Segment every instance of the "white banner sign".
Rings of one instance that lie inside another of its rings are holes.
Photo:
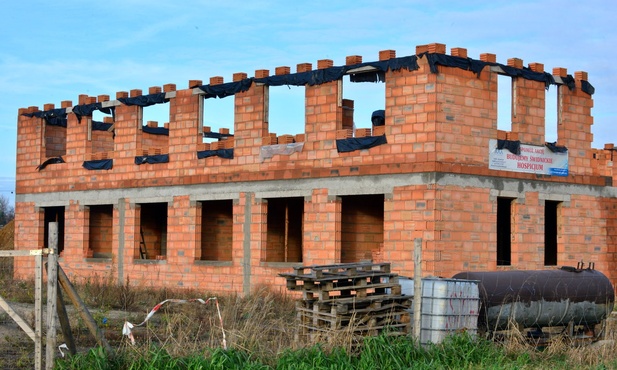
[[[559,176],[568,176],[568,153],[553,152],[545,146],[520,145],[520,155],[514,154],[505,148],[498,149],[498,141],[492,138],[489,142],[489,169],[540,174]]]

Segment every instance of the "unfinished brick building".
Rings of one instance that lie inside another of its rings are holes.
[[[617,190],[614,186],[613,145],[592,149],[592,88],[585,71],[570,75],[565,68],[554,68],[552,74],[545,72],[544,65],[513,58],[501,65],[494,54],[481,54],[479,60],[468,58],[466,48],[452,48],[449,56],[443,43],[417,46],[415,55],[397,58],[394,50],[379,51],[379,62],[363,62],[360,56],[347,56],[345,66],[334,66],[333,60],[319,60],[315,70],[310,63],[298,64],[296,74],[287,67],[255,71],[254,78],[238,72],[225,84],[222,77],[211,77],[208,85],[193,79],[186,90],[171,84],[150,88],[146,96],[139,90],[116,93],[116,98],[80,96],[77,106],[65,100],[58,109],[51,104],[19,110],[17,154],[16,249],[31,249],[47,245],[47,222],[60,222],[60,264],[70,276],[110,276],[120,282],[245,293],[259,285],[285,286],[278,273],[289,272],[291,266],[363,261],[391,262],[394,273],[413,276],[413,239],[422,238],[423,274],[449,277],[465,270],[540,269],[591,261],[616,283],[615,258],[617,247]],[[304,132],[291,134],[269,132],[269,88],[288,85],[305,88]],[[372,123],[354,116],[354,102],[346,98],[346,78],[355,83],[377,82],[386,92]],[[210,98],[234,99],[234,126],[213,131],[203,123],[204,102]],[[545,88],[557,89],[557,142],[545,143]],[[511,130],[498,130],[498,84],[505,78],[511,89]],[[163,103],[169,107],[169,123],[143,122],[143,109]],[[28,271],[30,260],[17,260],[17,273]],[[92,119],[93,114],[104,114],[103,123]]]

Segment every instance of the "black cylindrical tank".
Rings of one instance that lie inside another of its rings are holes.
[[[572,322],[576,325],[594,325],[604,320],[613,309],[615,298],[614,289],[608,278],[600,272],[592,269],[579,269],[564,266],[560,269],[527,271],[520,270],[489,272],[464,272],[453,275],[454,279],[478,280],[481,306],[478,325],[489,330],[504,330],[511,321],[525,328],[538,327],[561,326]]]

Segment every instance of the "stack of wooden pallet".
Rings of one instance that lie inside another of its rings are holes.
[[[348,330],[355,335],[378,335],[386,330],[390,333],[406,334],[409,328],[411,297],[402,295],[397,273],[390,273],[390,263],[348,263],[343,264],[295,267],[293,273],[279,275],[287,279],[287,288],[292,291],[302,291],[302,298],[296,305],[299,324],[299,334],[307,336],[326,335],[339,330]]]

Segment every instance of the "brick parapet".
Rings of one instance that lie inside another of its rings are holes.
[[[496,118],[495,74],[485,68],[478,77],[470,71],[438,65],[438,74],[430,73],[425,58],[420,58],[418,71],[386,71],[386,124],[383,129],[389,144],[372,148],[368,156],[361,152],[339,153],[335,152],[335,140],[344,120],[338,81],[306,87],[306,121],[303,151],[292,156],[279,156],[259,164],[259,149],[268,133],[265,110],[267,87],[253,84],[249,90],[235,95],[234,159],[230,162],[219,158],[196,159],[195,153],[199,148],[200,97],[190,89],[176,91],[176,97],[170,100],[170,164],[135,168],[134,157],[143,153],[144,146],[156,146],[140,137],[144,136],[141,130],[136,129],[140,107],[117,105],[116,112],[114,151],[107,156],[114,158],[114,170],[97,174],[98,183],[88,186],[108,188],[110,183],[123,187],[132,181],[125,175],[119,176],[114,173],[136,173],[135,180],[142,179],[140,184],[157,184],[152,178],[166,178],[163,184],[196,183],[203,181],[224,181],[224,175],[219,178],[219,173],[241,173],[240,179],[249,180],[285,178],[289,159],[299,168],[310,168],[313,176],[353,175],[349,168],[361,167],[359,173],[371,173],[377,164],[385,171],[401,172],[399,158],[404,155],[406,171],[429,171],[440,167],[445,171],[477,173],[476,166],[484,174],[492,173],[486,168],[488,140],[499,137],[493,123]],[[594,168],[590,155],[591,97],[577,88],[571,92],[563,88],[564,122],[572,122],[560,128],[560,143],[570,148],[572,176],[582,175],[592,184],[600,184],[601,180],[588,177],[605,175]],[[517,112],[512,134],[525,144],[542,145],[542,83],[517,78]],[[91,154],[100,150],[85,144],[86,125],[74,124],[74,115],[69,115],[69,128],[67,132],[67,159],[70,163],[48,167],[45,171],[68,170],[69,176],[61,176],[50,189],[61,190],[88,172],[80,166]],[[26,170],[26,166],[18,165],[18,169],[34,179],[45,174]],[[37,167],[47,156],[31,154],[30,163]],[[42,131],[23,142],[35,143],[26,149],[35,148]],[[527,174],[498,172],[501,176],[527,178]],[[178,179],[188,169],[195,174],[192,178]],[[40,128],[41,119],[31,118],[32,126]],[[139,96],[141,90],[133,89],[129,95]],[[20,128],[27,126],[26,119],[20,118]],[[127,92],[117,92],[116,97],[127,97]],[[268,75],[267,70],[257,70],[255,74]],[[583,71],[576,75],[580,79],[588,77]],[[451,53],[465,55],[456,47]],[[442,52],[436,43],[433,52]],[[260,175],[265,170],[269,172],[266,178]],[[81,100],[85,101],[91,97],[82,95]],[[550,177],[549,181],[564,181]],[[537,70],[540,64],[532,63]],[[26,177],[19,176],[18,183]],[[25,149],[21,145],[17,153]],[[245,75],[240,73],[234,80]],[[205,160],[209,166],[201,165]]]

